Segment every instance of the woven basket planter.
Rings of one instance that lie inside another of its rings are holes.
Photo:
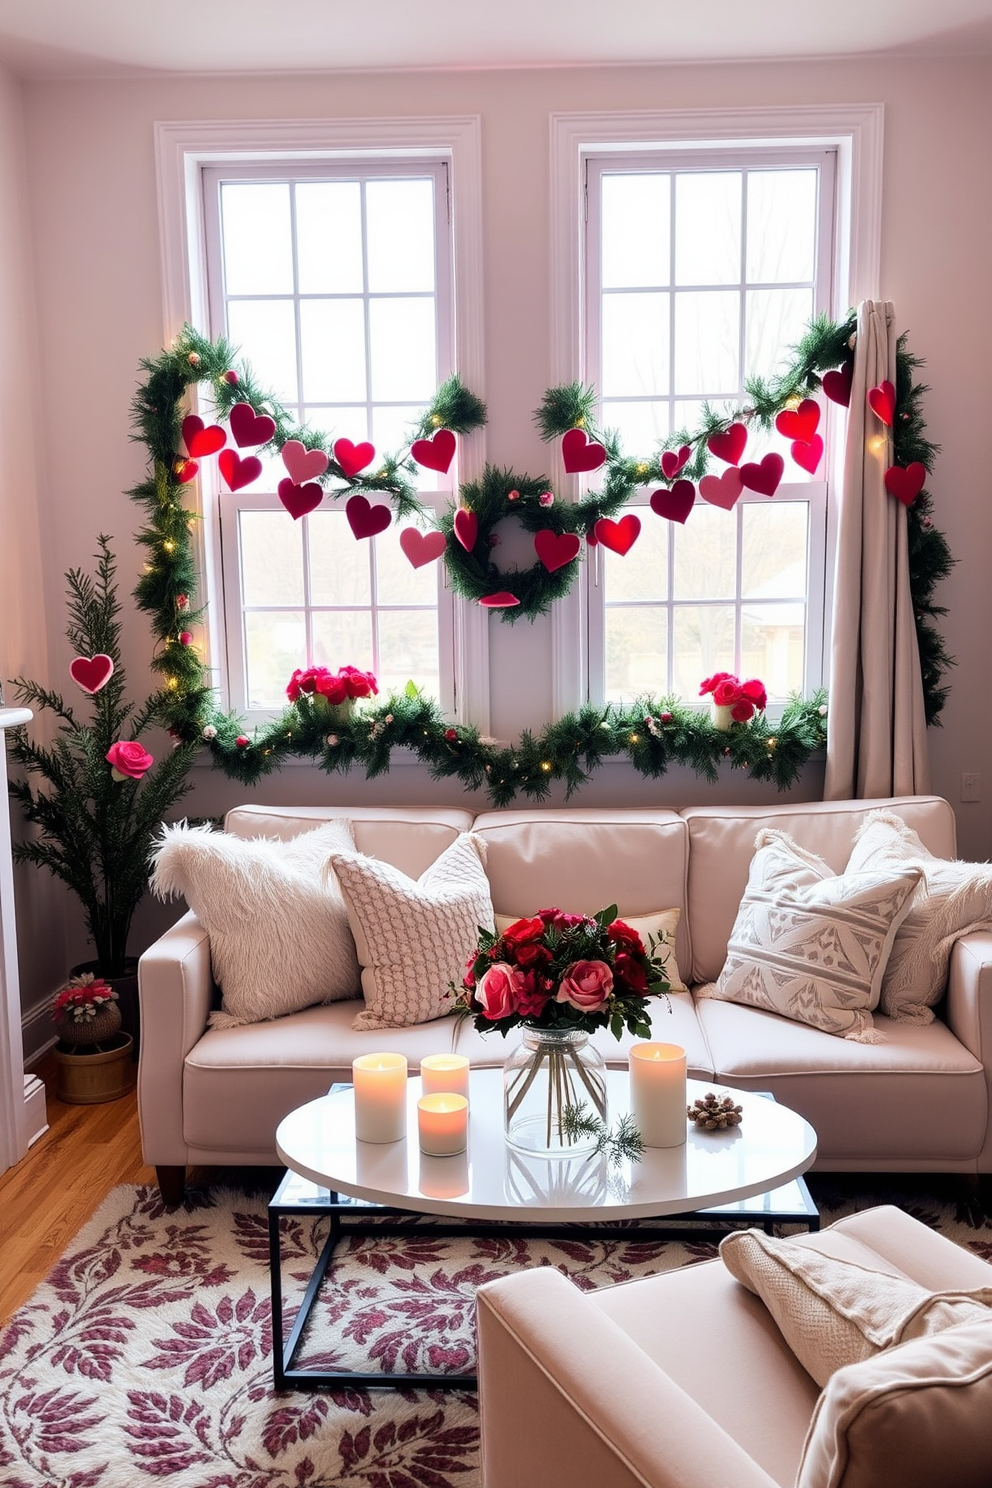
[[[68,1017],[59,1022],[59,1039],[62,1044],[76,1048],[87,1045],[101,1044],[113,1038],[121,1028],[121,1013],[116,1003],[109,1002],[93,1018],[78,1021]]]

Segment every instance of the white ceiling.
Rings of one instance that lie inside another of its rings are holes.
[[[194,72],[318,71],[359,68],[490,67],[809,57],[870,54],[992,55],[992,0],[807,0],[796,5],[767,0],[535,0],[345,0],[45,0],[0,0],[0,59],[23,76],[110,75],[147,71]]]

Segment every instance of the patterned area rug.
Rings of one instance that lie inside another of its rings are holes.
[[[275,1393],[272,1388],[266,1197],[215,1188],[192,1193],[181,1210],[163,1210],[155,1188],[116,1188],[30,1302],[14,1316],[0,1341],[0,1480],[5,1488],[129,1488],[165,1480],[177,1488],[478,1488],[478,1424],[476,1396],[465,1390],[345,1389],[317,1394]],[[526,1265],[553,1264],[588,1289],[712,1257],[714,1241],[584,1240],[580,1230],[565,1240],[525,1241],[511,1232],[485,1239],[432,1237],[427,1221],[405,1236],[353,1240],[341,1248],[300,1361],[312,1365],[405,1371],[472,1369],[474,1292],[478,1285]],[[956,1194],[953,1183],[871,1190],[827,1178],[811,1181],[826,1221],[877,1202],[894,1202],[992,1261],[992,1222]],[[291,1315],[323,1239],[323,1222],[307,1219],[287,1223],[284,1271]]]

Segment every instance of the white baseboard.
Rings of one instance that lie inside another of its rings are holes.
[[[24,1075],[24,1097],[26,1117],[26,1127],[29,1148],[48,1130],[46,1096],[45,1087],[35,1074]]]

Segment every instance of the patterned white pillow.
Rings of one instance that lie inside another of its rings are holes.
[[[670,991],[684,992],[689,991],[681,976],[676,957],[676,935],[681,913],[680,908],[673,908],[635,917],[619,912],[619,917],[640,935],[646,948],[653,937],[654,954],[663,964]],[[522,916],[510,916],[496,914],[495,919],[496,930],[501,933]]]
[[[882,1036],[874,1032],[871,1011],[878,1003],[883,973],[898,926],[906,915],[921,874],[919,869],[882,870],[835,876],[821,859],[801,849],[785,832],[765,828],[757,836],[748,882],[729,942],[727,960],[710,996],[762,1008],[860,1042],[878,1042]]]
[[[931,854],[914,831],[895,813],[880,811],[870,813],[858,834],[846,871],[918,869],[923,876],[896,935],[882,983],[880,1010],[899,1021],[923,1024],[933,1021],[932,1007],[944,995],[954,940],[972,931],[992,928],[992,863],[940,859]]]
[[[355,853],[333,851],[328,859],[341,887],[360,962],[365,1008],[354,1020],[355,1029],[397,1028],[430,1021],[452,1011],[448,982],[460,983],[467,960],[477,946],[479,927],[492,931],[494,920],[489,886],[484,869],[486,846],[483,838],[463,832],[415,882],[390,864]]]
[[[165,826],[153,858],[152,891],[162,899],[182,895],[208,933],[214,977],[222,992],[222,1012],[212,1014],[211,1026],[225,1027],[268,1020],[316,1004],[356,997],[359,987],[359,968],[344,902],[335,879],[324,872],[329,851],[355,848],[351,821],[339,818],[288,840],[263,838],[245,839],[207,827]]]

